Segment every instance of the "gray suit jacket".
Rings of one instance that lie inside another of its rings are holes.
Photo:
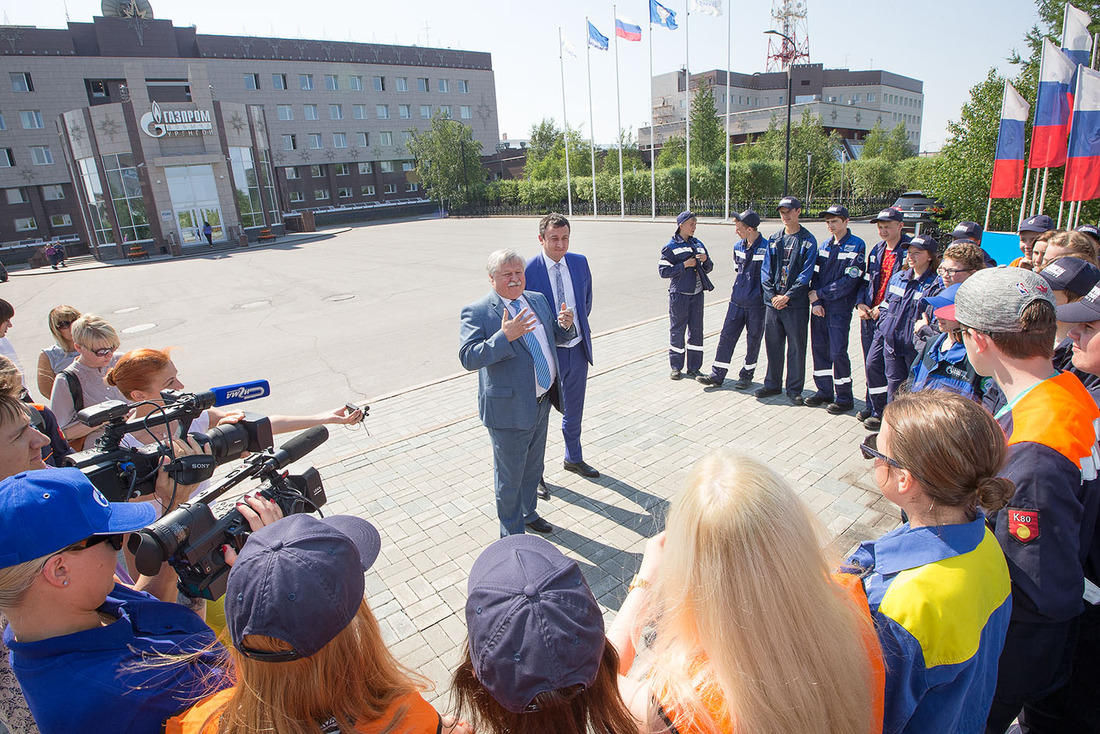
[[[534,426],[539,412],[536,400],[536,385],[533,359],[522,338],[509,342],[501,328],[502,317],[506,308],[502,298],[493,290],[487,296],[463,308],[461,314],[459,359],[465,369],[479,371],[479,414],[484,425],[489,428],[529,429]],[[576,336],[575,326],[566,331],[558,325],[555,314],[542,294],[534,291],[524,291],[524,296],[534,311],[546,332],[547,342],[552,345],[566,343]],[[550,349],[555,367],[555,374],[559,375],[556,349]]]

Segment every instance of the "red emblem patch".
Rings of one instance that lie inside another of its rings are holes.
[[[1039,538],[1040,533],[1039,522],[1039,512],[1035,510],[1014,508],[1005,508],[1008,515],[1008,532],[1013,538],[1022,543],[1026,544]]]

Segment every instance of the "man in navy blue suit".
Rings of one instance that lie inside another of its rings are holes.
[[[580,438],[588,369],[592,361],[591,332],[588,319],[592,308],[592,281],[587,259],[582,255],[569,252],[570,224],[564,215],[552,212],[541,219],[539,225],[539,240],[543,251],[529,260],[526,267],[526,287],[543,294],[556,310],[564,305],[573,315],[578,335],[567,343],[557,347],[557,356],[561,372],[561,389],[562,430],[565,446],[564,469],[588,478],[599,478],[600,472],[584,461]],[[550,496],[544,484],[540,482],[539,495],[544,498]]]
[[[576,337],[573,314],[563,305],[556,313],[542,293],[525,290],[524,260],[515,250],[499,250],[491,254],[487,266],[493,290],[478,301],[463,307],[461,315],[459,359],[465,369],[479,371],[478,412],[490,435],[493,450],[495,494],[501,536],[524,533],[526,527],[543,534],[554,528],[537,514],[536,486],[543,473],[546,436],[552,393],[560,390],[560,372],[555,345],[564,344]]]

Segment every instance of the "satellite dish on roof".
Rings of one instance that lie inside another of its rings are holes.
[[[146,0],[103,0],[101,4],[102,17],[125,18],[137,18],[145,20],[152,20],[154,16],[150,3]]]

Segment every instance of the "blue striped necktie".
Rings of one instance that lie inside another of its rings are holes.
[[[532,331],[524,334],[522,338],[534,362],[536,378],[541,392],[548,390],[552,384],[549,366],[541,346]],[[510,304],[513,310],[512,314],[513,318],[524,308],[522,302],[517,299],[511,301]],[[532,307],[531,312],[534,312]]]

